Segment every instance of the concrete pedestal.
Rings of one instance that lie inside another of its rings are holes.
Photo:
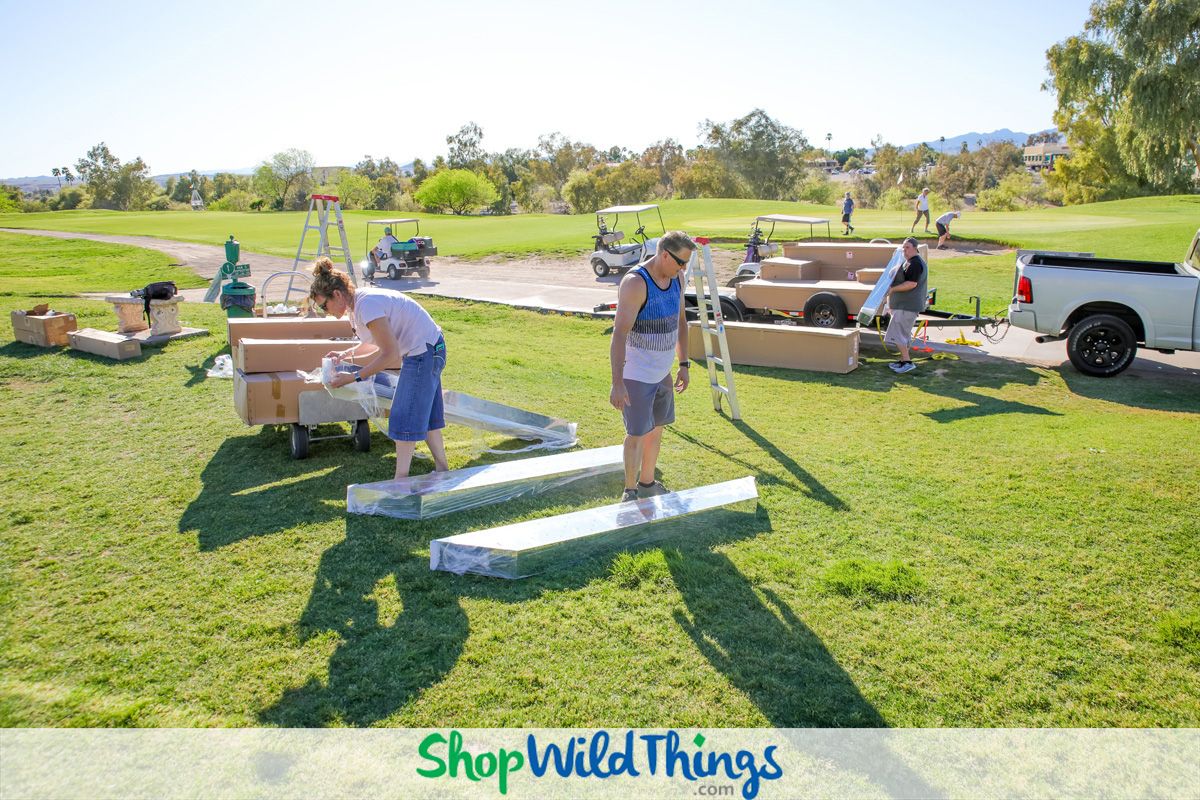
[[[167,300],[150,300],[150,325],[144,319],[145,303],[142,298],[123,296],[108,296],[105,301],[112,303],[118,319],[118,333],[129,334],[150,329],[150,336],[167,336],[180,332],[182,327],[179,321],[178,305],[182,299],[178,297]]]

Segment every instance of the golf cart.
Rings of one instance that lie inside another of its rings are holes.
[[[595,274],[599,277],[606,277],[611,270],[623,270],[640,263],[656,253],[659,236],[647,239],[640,215],[653,210],[658,216],[660,232],[666,233],[658,205],[652,204],[631,206],[614,206],[596,211],[598,233],[594,235],[595,249],[590,258],[590,263]],[[626,236],[617,228],[621,214],[634,214],[637,225],[630,243],[619,244]]]
[[[827,229],[827,240],[831,239],[829,219],[795,216],[779,214],[759,215],[752,224],[747,242],[744,262],[740,265],[734,277],[727,285],[732,287],[738,283],[759,276],[761,260],[779,253],[779,245],[771,242],[777,223],[808,225],[810,229],[809,240],[813,239],[815,226],[823,223]],[[759,223],[770,222],[770,227],[765,236]]]
[[[394,280],[414,273],[423,279],[429,276],[429,258],[438,254],[431,237],[420,237],[419,220],[412,218],[399,218],[367,221],[366,257],[361,266],[365,278],[372,281],[377,272],[386,273],[388,280]],[[390,237],[398,240],[390,242],[390,252],[380,254],[377,243],[372,242],[372,226],[382,226],[382,237]],[[405,241],[401,241],[392,234],[397,225],[415,224],[415,235]]]

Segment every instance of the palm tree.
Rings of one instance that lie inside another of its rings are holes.
[[[61,181],[60,177],[62,173],[59,167],[55,167],[51,169],[51,173],[56,179],[58,183],[58,189],[61,193]]]
[[[74,183],[75,176],[71,172],[69,167],[63,166],[61,169],[61,173],[63,177],[67,180],[69,186]]]
[[[944,149],[945,135],[939,137],[940,146],[939,147],[940,152],[944,155]]]
[[[827,132],[826,136],[825,136],[827,143],[827,150],[828,152],[829,148],[832,138],[832,133]]]

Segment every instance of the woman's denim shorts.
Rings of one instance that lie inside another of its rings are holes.
[[[440,378],[446,362],[446,350],[444,338],[440,337],[436,343],[426,346],[426,352],[418,355],[404,357],[398,383],[389,416],[389,438],[398,441],[423,441],[430,431],[445,428],[441,382]]]

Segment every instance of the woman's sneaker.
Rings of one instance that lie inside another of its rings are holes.
[[[900,362],[899,366],[895,367],[894,370],[897,374],[902,374],[916,370],[916,365],[911,361],[904,362]]]
[[[621,501],[622,503],[627,502],[633,502],[638,500],[638,488],[630,488],[628,489],[624,489]]]

